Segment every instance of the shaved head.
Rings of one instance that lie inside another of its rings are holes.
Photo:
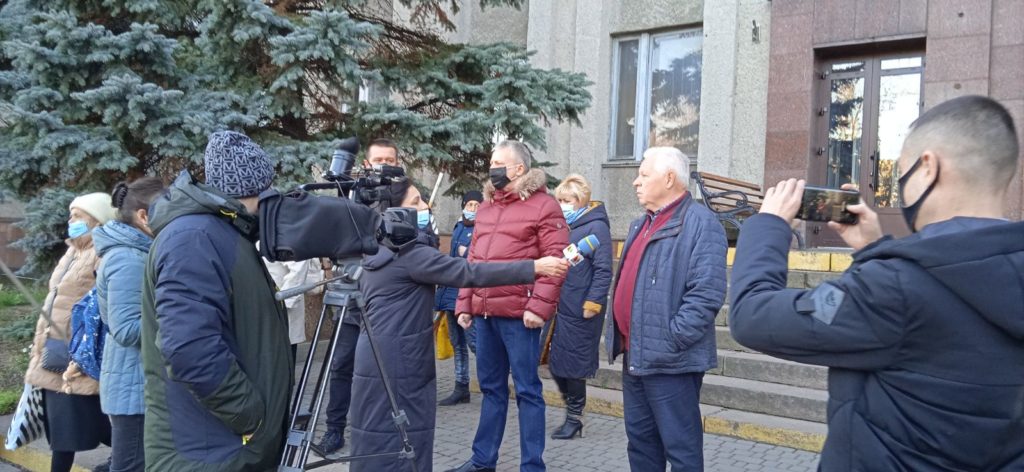
[[[927,151],[931,151],[940,157],[943,162],[954,168],[958,176],[969,183],[999,190],[1007,189],[1016,173],[1019,157],[1019,143],[1013,119],[1007,110],[995,100],[980,96],[964,96],[944,102],[930,109],[911,124],[910,132],[904,143],[902,155],[913,159]]]

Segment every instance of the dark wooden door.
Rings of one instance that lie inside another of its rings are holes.
[[[819,82],[816,98],[817,108],[814,114],[815,147],[812,153],[808,174],[808,184],[836,189],[847,183],[857,185],[864,201],[877,210],[885,233],[901,236],[909,233],[900,213],[897,183],[899,176],[896,164],[910,123],[919,116],[922,106],[923,54],[900,54],[851,57],[820,62],[818,74]],[[845,243],[823,223],[810,222],[806,226],[808,246],[816,247],[844,247]]]

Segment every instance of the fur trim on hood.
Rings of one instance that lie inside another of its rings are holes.
[[[520,199],[525,200],[538,191],[546,191],[547,185],[547,175],[543,170],[534,168],[530,170],[527,174],[520,178],[518,194]],[[487,181],[484,186],[484,199],[488,202],[493,202],[496,190],[491,182]]]

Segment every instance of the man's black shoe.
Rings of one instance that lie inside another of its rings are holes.
[[[476,466],[471,460],[465,463],[459,467],[454,469],[450,469],[445,472],[495,472],[495,468],[489,468]]]
[[[323,457],[328,458],[336,453],[345,446],[345,440],[342,431],[331,429],[329,429],[317,447],[318,451]]]

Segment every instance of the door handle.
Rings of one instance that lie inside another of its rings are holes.
[[[880,164],[879,159],[880,155],[878,149],[870,155],[871,164],[871,168],[868,175],[872,178],[868,186],[870,190],[874,191],[878,185]]]

